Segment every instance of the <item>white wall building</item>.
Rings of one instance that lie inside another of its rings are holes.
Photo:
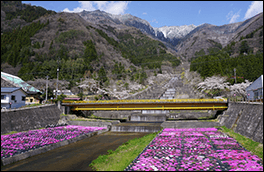
[[[26,96],[26,94],[21,87],[1,87],[1,110],[4,106],[7,110],[8,109],[11,107],[11,109],[18,108],[22,106],[25,106]]]
[[[257,79],[250,85],[246,88],[247,96],[248,99],[253,101],[261,99],[263,99],[263,75],[262,75]]]
[[[72,90],[58,90],[58,94],[56,95],[61,95],[63,93],[65,95],[75,95],[70,91]],[[53,90],[54,97],[56,94],[56,90]]]

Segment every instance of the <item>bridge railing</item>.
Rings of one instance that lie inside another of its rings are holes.
[[[77,101],[63,100],[62,103],[143,103],[164,102],[227,102],[227,99],[222,98],[220,99],[143,99],[125,100],[107,100],[89,101]]]
[[[263,99],[262,98],[258,99],[255,99],[251,98],[253,99],[248,98],[244,98],[238,97],[240,98],[236,97],[229,97],[228,100],[230,102],[237,102],[250,103],[254,102],[259,103],[263,103]]]

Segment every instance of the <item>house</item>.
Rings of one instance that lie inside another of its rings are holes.
[[[59,95],[63,94],[67,96],[75,95],[70,91],[72,90],[58,90],[58,94],[57,95]],[[53,94],[56,95],[56,94],[56,90],[53,90]]]
[[[42,98],[41,100],[40,96],[42,93],[41,91],[28,84],[20,78],[16,76],[3,72],[1,72],[1,88],[3,87],[7,87],[11,88],[16,87],[21,87],[24,92],[26,92],[28,98],[29,97],[34,97],[34,99],[38,99],[41,103]]]
[[[26,99],[25,105],[26,104],[27,105],[31,104],[35,104],[40,103],[40,100],[35,97],[31,96],[27,96]]]
[[[1,87],[1,110],[4,106],[7,109],[20,108],[18,107],[25,106],[26,96],[26,92],[20,87]]]
[[[263,75],[262,75],[257,79],[250,85],[246,88],[247,96],[248,100],[252,101],[256,101],[261,100],[263,101]]]

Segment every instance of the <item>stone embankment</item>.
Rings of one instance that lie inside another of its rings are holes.
[[[235,130],[233,131],[247,137],[257,142],[262,143],[263,143],[263,104],[253,104],[241,103],[229,102],[228,106],[228,110],[223,113],[224,114],[219,116],[219,122],[220,124],[225,126],[230,129],[231,129]]]
[[[8,132],[15,131],[25,131],[44,127],[47,125],[56,125],[60,118],[60,114],[62,113],[55,104],[51,104],[53,105],[44,105],[33,107],[24,108],[16,109],[5,111],[1,111],[1,134],[10,133]]]
[[[118,120],[89,120],[91,121],[81,119],[77,119],[77,115],[73,115],[61,116],[62,112],[57,106],[58,105],[52,104],[54,105],[43,105],[32,107],[17,109],[5,111],[1,111],[1,134],[10,133],[8,132],[15,131],[19,132],[22,131],[26,131],[41,128],[43,128],[47,126],[68,125],[91,126],[102,127],[106,127],[111,128],[111,126],[115,124],[119,124],[121,122]],[[119,115],[120,119],[124,117]],[[118,119],[118,115],[117,118],[114,119]]]

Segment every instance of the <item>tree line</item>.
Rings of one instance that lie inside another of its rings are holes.
[[[242,43],[240,53],[241,54],[236,57],[230,57],[229,53],[226,51],[222,50],[217,53],[214,54],[204,55],[197,57],[191,61],[190,70],[191,71],[197,71],[204,78],[213,76],[218,74],[222,76],[228,76],[228,80],[232,85],[234,82],[234,67],[236,70],[237,82],[239,83],[244,81],[246,79],[252,82],[252,81],[256,80],[259,76],[263,74],[263,52],[259,52],[255,54],[249,53],[251,54],[244,54],[244,52],[247,52],[247,47],[245,51]]]
[[[27,22],[31,22],[36,19],[37,19],[42,16],[50,14],[56,14],[56,12],[51,10],[47,10],[42,7],[37,6],[26,5],[26,8],[23,10],[17,10],[14,12],[5,12],[6,14],[6,20],[11,20],[20,16],[20,19],[22,19],[26,21]]]

